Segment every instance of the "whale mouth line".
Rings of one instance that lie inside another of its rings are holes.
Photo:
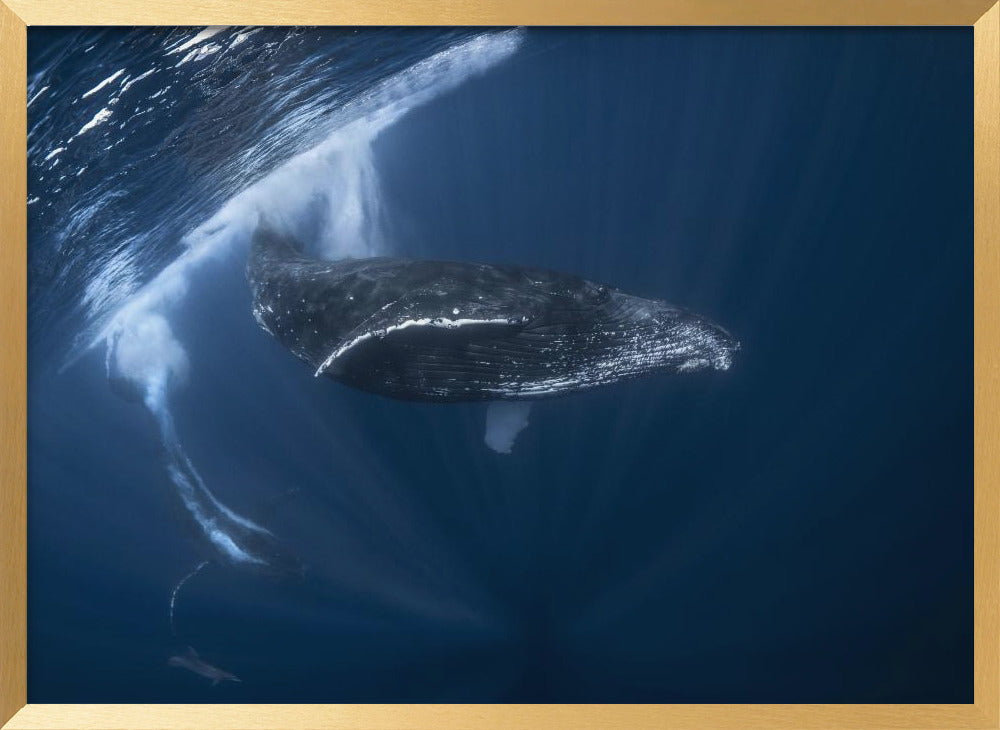
[[[523,320],[507,318],[476,319],[472,318],[451,319],[443,317],[423,318],[406,320],[397,324],[361,333],[336,349],[323,361],[314,373],[314,377],[319,377],[327,371],[336,361],[359,345],[374,338],[381,339],[394,332],[403,330],[413,327],[433,327],[451,330],[472,325],[487,326],[522,324]]]

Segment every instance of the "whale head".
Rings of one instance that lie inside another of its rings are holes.
[[[660,300],[642,298],[616,290],[600,292],[603,287],[598,287],[597,299],[588,318],[593,345],[604,365],[624,373],[640,374],[644,372],[662,369],[683,373],[712,369],[724,372],[732,366],[735,354],[740,348],[740,343],[729,331],[703,316]]]

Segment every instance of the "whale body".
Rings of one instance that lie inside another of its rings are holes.
[[[384,258],[323,261],[306,257],[295,240],[263,225],[254,233],[247,268],[254,317],[261,327],[312,368],[314,375],[328,377],[352,387],[399,399],[446,402],[532,399],[578,391],[658,371],[680,373],[729,368],[740,344],[727,331],[706,318],[663,301],[638,297],[575,276],[541,269],[471,263]]]

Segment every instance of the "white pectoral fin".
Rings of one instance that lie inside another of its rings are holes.
[[[510,454],[518,434],[528,425],[531,403],[527,401],[494,401],[488,405],[486,415],[486,425],[484,437],[485,444],[494,451],[501,454]]]

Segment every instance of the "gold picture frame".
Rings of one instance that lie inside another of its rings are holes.
[[[474,0],[462,3],[427,0],[357,3],[322,0],[213,0],[142,2],[138,0],[0,0],[0,536],[0,724],[7,728],[417,728],[515,728],[519,727],[658,728],[730,727],[753,728],[1000,728],[1000,379],[1000,1],[986,0],[647,0],[617,4],[601,0],[537,3],[527,0]],[[325,25],[953,25],[974,27],[974,261],[975,340],[974,631],[974,704],[763,705],[49,705],[27,704],[26,631],[26,352],[27,312],[26,27],[30,25],[230,25]]]

